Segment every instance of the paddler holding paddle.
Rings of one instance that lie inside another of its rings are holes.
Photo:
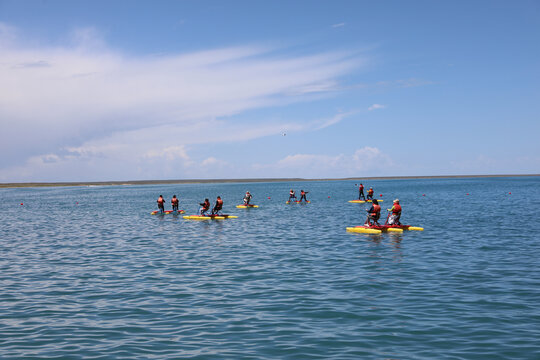
[[[296,201],[295,191],[292,189],[291,189],[289,194],[289,198],[288,201],[292,201],[290,200],[294,198]]]
[[[201,207],[199,211],[201,216],[205,216],[207,211],[208,211],[210,207],[210,203],[208,198],[206,198],[204,202],[199,204]]]
[[[381,208],[376,199],[373,199],[371,209],[367,210],[368,214],[368,216],[364,225],[369,226],[375,225],[380,226],[378,222],[380,215]],[[373,220],[373,224],[372,225],[371,220]]]
[[[213,215],[217,215],[222,209],[223,205],[223,201],[220,196],[217,196],[217,199],[214,207],[212,210],[211,214]]]
[[[364,188],[363,184],[361,183],[359,186],[359,195],[358,200],[363,200],[365,201]]]
[[[301,197],[299,201],[300,202],[301,202],[303,198],[307,203],[308,201],[306,197],[306,194],[309,193],[304,191],[304,190],[301,190],[300,195],[301,193]]]

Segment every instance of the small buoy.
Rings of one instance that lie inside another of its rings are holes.
[[[468,195],[469,195],[469,193],[465,194]]]
[[[381,197],[384,195],[380,194],[380,198]]]
[[[78,202],[75,203],[78,204]]]
[[[424,193],[422,196],[426,196]]]
[[[21,207],[23,204],[24,203],[20,203]]]
[[[268,197],[268,199],[271,199],[271,197]]]
[[[511,192],[508,193],[511,194]]]
[[[327,197],[330,198],[330,196]]]

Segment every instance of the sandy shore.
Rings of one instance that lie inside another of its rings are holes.
[[[452,175],[430,176],[399,176],[375,177],[330,178],[315,179],[295,178],[263,178],[241,179],[197,179],[175,180],[147,180],[125,181],[78,182],[38,182],[16,183],[0,183],[0,188],[40,187],[84,186],[108,186],[131,185],[148,185],[171,184],[186,184],[209,183],[239,183],[270,182],[285,182],[308,181],[341,181],[345,180],[356,181],[379,180],[414,179],[435,179],[458,178],[482,178],[505,177],[527,177],[540,176],[540,174],[502,174],[500,175]]]

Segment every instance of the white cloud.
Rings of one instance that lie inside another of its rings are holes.
[[[372,105],[367,109],[370,111],[376,110],[378,109],[382,109],[386,107],[385,105],[378,104],[374,104]]]
[[[366,175],[379,175],[390,172],[389,168],[395,165],[389,156],[381,152],[378,148],[368,147],[364,147],[355,151],[352,155],[340,154],[332,156],[331,155],[309,154],[299,154],[289,155],[273,164],[255,164],[253,168],[263,174],[280,174],[273,176],[288,177],[295,177],[314,178],[327,177],[331,178],[348,177]]]
[[[91,28],[76,30],[71,38],[75,44],[61,47],[32,47],[22,45],[15,29],[0,23],[0,123],[0,153],[16,154],[0,166],[0,177],[7,177],[7,165],[25,163],[28,159],[46,154],[56,154],[61,162],[73,159],[96,159],[122,160],[130,154],[151,161],[157,160],[155,143],[165,150],[165,158],[183,158],[174,146],[185,146],[189,144],[252,138],[306,127],[296,122],[269,122],[256,118],[246,131],[227,131],[241,126],[234,123],[234,115],[253,109],[302,101],[336,91],[340,77],[363,65],[364,59],[351,53],[337,52],[298,56],[279,54],[278,49],[250,46],[215,49],[191,53],[132,57],[112,49],[100,38],[98,30]]]
[[[343,22],[341,23],[337,23],[332,25],[333,28],[336,28],[343,27],[347,24]]]

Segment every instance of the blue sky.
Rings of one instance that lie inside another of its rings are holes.
[[[296,177],[304,178],[481,174],[540,174],[540,3],[536,1],[381,1],[45,1],[0,1],[0,182],[223,178]]]

